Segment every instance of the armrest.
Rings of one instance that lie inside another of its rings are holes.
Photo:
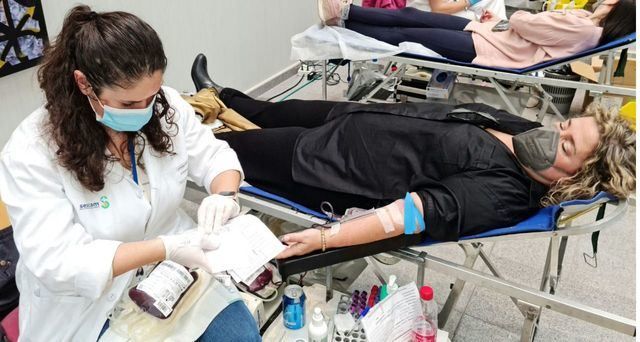
[[[276,260],[277,266],[284,280],[291,275],[315,269],[340,263],[402,248],[416,245],[421,243],[425,238],[424,234],[419,234],[403,235],[366,244],[357,245],[326,250],[325,252],[315,252],[310,254],[283,259]]]

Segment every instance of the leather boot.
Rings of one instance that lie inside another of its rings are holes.
[[[212,80],[208,74],[207,67],[207,60],[204,54],[201,53],[196,56],[191,69],[191,76],[197,91],[206,88],[211,88],[215,90],[218,95],[223,88],[224,87],[219,86]]]

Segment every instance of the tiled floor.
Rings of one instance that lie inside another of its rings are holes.
[[[592,268],[583,261],[583,253],[591,253],[590,234],[570,238],[565,258],[563,272],[556,295],[566,298],[635,320],[636,285],[635,264],[635,207],[632,206],[623,220],[600,233],[598,268]],[[473,284],[467,284],[445,328],[453,341],[519,341],[523,320],[520,312],[509,298]],[[506,279],[537,288],[539,284],[548,244],[548,239],[529,240],[489,243],[484,247]],[[535,341],[634,341],[631,337],[548,310],[543,310]],[[427,283],[434,287],[437,301],[441,306],[447,296],[450,284],[454,281],[452,277],[427,270]],[[402,261],[392,266],[382,266],[386,274],[396,274],[401,284],[415,280],[415,266]],[[456,246],[424,247],[427,253],[461,263],[464,257],[461,249]],[[365,289],[378,282],[370,265],[351,286],[350,290]],[[321,82],[317,81],[290,97],[300,99],[321,99]],[[341,102],[346,83],[328,88],[328,99]],[[288,88],[300,78],[294,76],[260,97],[267,98]],[[546,115],[545,123],[555,120],[552,115]],[[475,268],[485,272],[487,267],[477,267],[482,263],[478,261]],[[578,100],[573,103],[579,107]]]

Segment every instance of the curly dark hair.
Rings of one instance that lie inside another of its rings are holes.
[[[104,88],[116,86],[126,89],[142,78],[166,69],[167,61],[162,44],[156,32],[146,23],[132,14],[123,12],[94,12],[87,6],[81,5],[70,10],[64,20],[61,32],[53,43],[45,49],[44,57],[38,73],[38,81],[45,94],[48,119],[44,124],[45,132],[55,143],[58,162],[73,173],[84,187],[92,191],[101,191],[104,187],[105,169],[109,161],[118,161],[117,157],[107,155],[105,151],[110,139],[104,127],[98,122],[86,96],[79,89],[74,78],[74,70],[83,72],[97,97]],[[157,96],[152,119],[138,132],[126,132],[128,139],[134,138],[142,132],[147,139],[135,139],[136,143],[142,142],[141,154],[147,141],[155,151],[164,154],[173,154],[172,136],[177,128],[173,121],[174,112],[161,89]],[[168,132],[163,129],[161,120],[165,120]],[[127,147],[117,146],[122,150]]]

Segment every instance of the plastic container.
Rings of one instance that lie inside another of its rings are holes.
[[[349,331],[340,333],[334,323],[332,337],[331,341],[342,342],[367,342],[367,337],[361,322],[361,320],[355,320],[355,324],[355,326]],[[343,294],[341,296],[337,307],[336,314],[351,314],[354,319],[355,317],[349,310],[351,304],[351,300],[350,296]]]
[[[413,332],[412,330],[413,341],[421,342],[425,341],[432,342],[436,341],[438,327],[437,320],[438,311],[436,303],[434,299],[433,289],[427,285],[420,288],[420,294],[422,310],[422,315],[416,318],[413,325]]]
[[[411,333],[412,338],[412,342],[435,342],[436,338],[437,330],[433,328],[433,325],[427,320],[422,316],[418,316],[415,320],[413,324],[412,335]]]
[[[620,116],[625,119],[629,121],[631,127],[635,132],[636,126],[636,101],[632,101],[628,103],[621,107],[620,112]]]
[[[173,310],[187,291],[197,279],[197,273],[188,271],[184,266],[171,261],[165,260],[154,268],[149,275],[136,286],[129,289],[129,295],[132,301],[138,305],[139,307],[153,316],[162,319],[166,319],[172,314]]]
[[[565,9],[569,10],[574,9],[584,9],[589,2],[588,0],[547,0],[545,6],[545,10],[561,10]]]
[[[309,342],[327,342],[328,338],[328,328],[327,324],[324,319],[321,309],[315,306],[311,321],[308,327],[308,332]]]
[[[568,113],[576,91],[576,89],[552,86],[546,85],[542,85],[542,88],[554,98],[550,101],[554,104],[561,114],[566,114]],[[565,80],[576,81],[580,81],[580,76],[572,72],[568,69],[556,69],[544,71],[544,76],[548,78]],[[550,106],[547,111],[549,113],[553,113],[553,112]]]

